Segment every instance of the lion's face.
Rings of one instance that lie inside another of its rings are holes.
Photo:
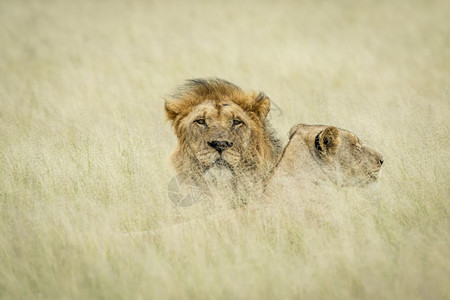
[[[312,156],[324,173],[334,182],[342,186],[364,186],[370,183],[376,182],[380,175],[383,162],[383,157],[375,150],[363,144],[359,138],[354,134],[346,130],[336,128],[332,126],[321,126],[299,125],[295,127],[295,132],[291,137],[291,139],[301,138],[305,141]]]
[[[205,80],[191,80],[178,94],[167,100],[165,106],[167,116],[171,121],[178,139],[178,147],[172,157],[177,172],[187,174],[198,182],[224,180],[231,182],[236,182],[236,177],[242,175],[249,180],[260,175],[259,171],[263,169],[266,164],[274,163],[278,155],[279,145],[275,142],[266,126],[266,117],[270,109],[270,100],[262,93],[247,93],[231,83],[219,79]]]
[[[188,114],[182,122],[186,135],[187,146],[202,166],[206,169],[215,167],[236,169],[247,152],[251,151],[252,128],[258,126],[240,106],[230,101],[207,101],[193,108],[192,112]]]

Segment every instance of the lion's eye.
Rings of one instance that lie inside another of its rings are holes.
[[[243,122],[237,119],[234,119],[233,122],[233,126],[237,126],[243,124]]]
[[[205,125],[206,123],[205,119],[199,119],[195,120],[195,124],[196,123],[200,125]]]

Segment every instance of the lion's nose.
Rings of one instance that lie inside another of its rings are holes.
[[[380,158],[379,161],[380,165],[382,165],[384,161],[383,158]]]
[[[226,149],[234,145],[232,144],[234,143],[227,141],[220,141],[214,140],[210,142],[208,142],[208,145],[212,147],[218,151],[220,153]]]

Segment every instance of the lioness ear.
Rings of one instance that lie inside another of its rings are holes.
[[[270,99],[262,92],[260,92],[256,98],[255,103],[252,109],[256,114],[262,122],[264,122],[270,110]]]
[[[289,134],[289,140],[292,139],[292,138],[298,129],[301,125],[299,124],[294,126],[290,129]]]
[[[339,137],[339,132],[337,128],[332,126],[329,126],[317,135],[315,139],[315,146],[318,151],[324,154],[335,154],[340,142]]]
[[[165,103],[165,108],[166,114],[169,120],[173,121],[180,112],[180,108],[178,104],[177,106],[177,101],[170,100],[166,100]]]

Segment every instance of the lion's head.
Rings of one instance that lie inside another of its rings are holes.
[[[363,144],[357,136],[349,131],[330,126],[300,124],[295,126],[290,130],[289,137],[289,142],[279,160],[274,170],[274,176],[289,176],[301,181],[308,181],[317,183],[321,181],[331,181],[341,186],[363,186],[376,181],[379,177],[383,160],[382,156],[377,152],[371,148]]]
[[[171,121],[178,139],[178,146],[172,158],[176,171],[188,176],[198,184],[202,184],[206,181],[216,181],[225,180],[235,184],[240,180],[258,180],[275,162],[280,151],[279,141],[274,137],[266,119],[270,109],[270,99],[263,93],[245,92],[234,84],[220,79],[194,79],[187,82],[177,93],[166,100],[165,105],[166,114]]]

